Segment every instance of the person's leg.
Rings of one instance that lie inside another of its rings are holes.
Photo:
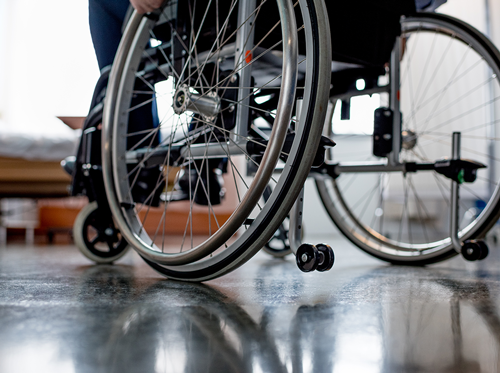
[[[126,14],[131,2],[127,0],[89,0],[89,21],[91,34],[98,63],[101,70],[105,67],[112,64],[122,35],[122,30]],[[140,131],[146,128],[156,127],[157,123],[155,102],[146,104],[140,107],[141,101],[145,99],[144,97],[134,97],[134,106],[139,106],[139,109],[130,114],[129,131],[133,132]],[[132,146],[136,141],[132,136],[130,140]]]
[[[122,35],[122,31],[126,16],[130,3],[128,0],[89,0],[89,21],[91,34],[98,63],[101,70],[105,67],[112,64]],[[149,102],[151,97],[146,95],[139,95],[132,98],[131,107],[139,107],[130,113],[128,129],[129,134],[140,133],[147,129],[153,130],[158,126],[158,122],[156,104],[154,100]],[[150,195],[152,190],[158,183],[160,170],[157,168],[142,170],[139,176],[141,183],[137,183],[133,190],[134,200],[139,202],[147,199]],[[128,147],[130,148],[136,145],[142,137],[129,135],[128,140]],[[159,137],[157,134],[151,137],[151,144],[144,144],[153,146],[159,144]],[[138,80],[136,89],[140,91],[149,90],[146,86],[140,86],[141,82]],[[143,103],[145,99],[148,103]],[[155,201],[159,197],[155,196]]]
[[[123,24],[128,8],[130,4],[128,0],[89,0],[89,19],[90,29],[95,51],[100,69],[112,64],[113,60],[121,38]]]
[[[436,8],[443,4],[447,2],[447,0],[415,0],[416,7],[417,11],[435,12]]]

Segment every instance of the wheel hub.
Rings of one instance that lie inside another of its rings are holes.
[[[414,148],[416,146],[417,142],[417,133],[411,130],[403,130],[402,133],[402,145],[403,149],[410,150]]]
[[[176,114],[181,114],[187,111],[193,112],[202,115],[206,120],[214,120],[220,111],[221,103],[220,97],[214,92],[210,92],[202,94],[195,93],[188,85],[182,85],[175,91],[173,102],[173,108]]]

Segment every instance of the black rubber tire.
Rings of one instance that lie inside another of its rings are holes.
[[[318,250],[318,251],[322,253],[324,258],[322,262],[318,263],[318,265],[316,269],[317,271],[322,272],[328,271],[333,267],[335,260],[335,256],[333,250],[329,245],[325,244],[319,244],[315,245]]]
[[[489,249],[486,243],[482,240],[479,240],[477,241],[481,248],[481,252],[479,257],[478,260],[482,260],[486,258],[487,257],[489,253]]]
[[[129,248],[128,244],[125,240],[117,231],[113,223],[105,224],[105,226],[99,226],[99,221],[98,217],[99,213],[97,202],[94,201],[85,206],[78,215],[73,227],[73,236],[75,244],[82,254],[94,262],[100,264],[109,264],[121,258],[127,252]],[[106,236],[105,231],[107,229],[113,230],[112,238]],[[89,237],[92,230],[94,233],[94,238]]]
[[[296,255],[296,263],[299,269],[303,272],[310,272],[314,271],[318,268],[320,255],[318,250],[315,245],[307,244],[302,244],[298,249]]]

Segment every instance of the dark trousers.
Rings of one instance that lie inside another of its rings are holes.
[[[89,0],[89,22],[92,40],[100,69],[112,64],[114,57],[120,41],[124,21],[127,10],[130,4],[128,0]]]
[[[99,67],[101,69],[112,64],[121,38],[124,22],[130,3],[128,0],[89,0],[89,22],[92,39]],[[138,106],[141,108],[131,112],[129,120],[129,133],[137,132],[149,128],[157,127],[158,121],[155,101],[142,105],[141,104],[142,99],[147,101],[148,97],[133,97],[131,107]],[[129,139],[129,147],[134,145],[140,138],[136,138],[132,135]],[[153,141],[157,143],[158,139]]]

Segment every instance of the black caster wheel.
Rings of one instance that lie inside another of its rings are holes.
[[[288,215],[268,242],[264,246],[264,251],[276,258],[283,258],[288,255],[292,253],[290,246],[289,239],[289,233],[290,219]],[[272,194],[272,189],[269,184],[265,189],[263,195],[264,200],[267,202]]]
[[[478,260],[482,260],[486,258],[488,256],[489,252],[489,250],[487,245],[483,240],[479,240],[477,241],[481,248],[481,253],[478,259]]]
[[[304,272],[309,272],[314,271],[318,267],[320,254],[316,246],[309,244],[302,244],[298,249],[296,255],[296,262],[299,269]]]
[[[325,244],[317,244],[316,247],[320,253],[319,257],[319,261],[318,265],[316,269],[317,271],[322,272],[328,271],[332,268],[334,264],[335,258],[333,250],[329,245]]]
[[[273,236],[265,245],[263,249],[267,253],[271,255],[276,258],[283,258],[288,255],[292,253],[289,243],[288,236],[288,229],[285,228],[289,226],[289,218],[287,217],[284,222],[279,226],[277,230]],[[284,226],[285,221],[288,225]]]
[[[124,238],[115,227],[113,221],[106,222],[101,219],[100,212],[98,208],[97,202],[94,201],[85,206],[78,215],[74,223],[73,230],[73,235],[76,246],[84,256],[97,263],[104,264],[109,264],[119,259],[127,252],[129,247]]]
[[[468,240],[464,241],[461,252],[464,259],[470,261],[474,261],[483,259],[487,256],[489,251],[486,244],[482,241],[478,240]]]

